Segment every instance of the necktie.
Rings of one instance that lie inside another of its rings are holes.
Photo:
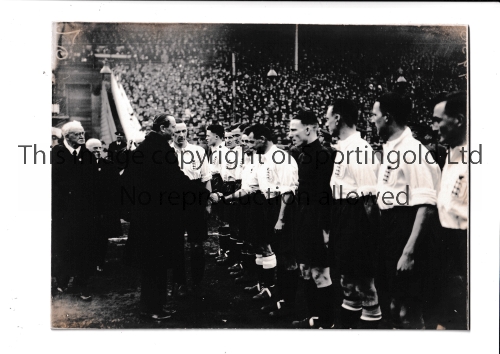
[[[76,157],[77,155],[77,153],[75,149],[72,153],[72,155]]]

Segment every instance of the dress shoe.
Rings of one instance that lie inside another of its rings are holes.
[[[252,294],[256,294],[260,292],[261,288],[260,284],[258,283],[252,286],[246,287],[243,290],[248,293]]]
[[[220,250],[214,252],[210,252],[209,251],[208,256],[213,258],[216,257],[220,256]]]
[[[162,310],[163,311],[161,311],[157,313],[141,312],[141,317],[156,321],[160,321],[169,319],[172,315],[169,313]]]
[[[302,320],[298,321],[294,321],[292,322],[292,326],[293,328],[302,329],[311,329],[316,328],[314,320],[316,320],[319,318],[317,317],[312,317],[310,318],[306,318]]]
[[[265,313],[269,313],[272,311],[278,310],[284,302],[284,300],[279,300],[278,302],[274,302],[261,308],[261,311]]]
[[[261,289],[261,290],[257,295],[253,296],[253,300],[260,301],[270,299],[272,296],[272,294],[269,288],[265,287]]]
[[[52,298],[53,298],[57,296],[61,296],[65,293],[65,289],[59,287],[55,288],[53,287],[51,290],[51,294]]]
[[[317,319],[318,321],[318,317],[310,317],[312,318],[307,318],[300,321],[293,321],[291,325],[295,328],[302,329],[330,329],[334,328],[334,324],[332,323],[331,325],[325,326],[319,326],[316,321]]]
[[[228,267],[228,271],[232,272],[237,271],[239,271],[243,269],[242,265],[240,263],[236,263],[230,267]]]
[[[167,305],[163,305],[162,308],[163,312],[166,314],[172,315],[176,313],[177,312],[175,308],[174,310],[172,307],[172,305],[168,304]]]
[[[92,296],[90,294],[84,293],[80,293],[80,295],[78,295],[78,298],[83,301],[85,302],[89,302],[92,301]]]
[[[229,257],[226,257],[222,258],[218,260],[216,260],[216,264],[219,266],[226,266],[231,263],[231,259]]]
[[[220,255],[215,256],[215,260],[217,261],[223,259],[225,259],[227,256],[225,252],[222,251],[218,254]]]
[[[234,271],[229,273],[231,277],[237,278],[243,275],[243,271],[241,270],[239,271]]]

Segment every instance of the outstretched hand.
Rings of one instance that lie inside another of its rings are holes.
[[[402,273],[411,272],[413,269],[414,265],[414,261],[413,256],[403,254],[400,258],[397,265],[397,271],[398,273]]]
[[[274,230],[277,233],[282,231],[284,226],[284,222],[280,219],[279,219],[276,224]]]

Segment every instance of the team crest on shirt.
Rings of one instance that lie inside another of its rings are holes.
[[[345,165],[337,164],[336,164],[334,169],[334,173],[335,177],[339,179],[343,179],[345,174],[346,167]]]
[[[467,184],[464,175],[459,175],[455,182],[454,186],[452,190],[452,197],[458,199],[463,199],[467,193]]]
[[[273,176],[272,172],[269,167],[268,167],[266,171],[266,178],[268,182],[272,182],[273,180]]]
[[[383,176],[383,184],[391,184],[392,186],[395,177],[396,171],[396,169],[391,166],[387,166]]]

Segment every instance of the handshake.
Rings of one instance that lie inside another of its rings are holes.
[[[213,192],[215,193],[211,193],[209,197],[209,202],[210,204],[214,203],[218,203],[222,201],[229,201],[224,197],[223,193],[219,192]]]

